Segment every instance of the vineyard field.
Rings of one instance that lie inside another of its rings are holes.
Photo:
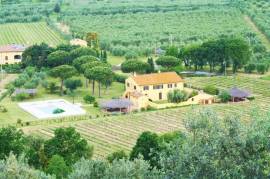
[[[221,89],[227,89],[236,85],[240,88],[250,90],[255,96],[255,101],[231,104],[217,104],[206,106],[194,106],[179,108],[148,112],[139,113],[130,115],[109,117],[76,122],[58,124],[43,126],[34,126],[23,128],[24,132],[28,134],[40,136],[47,138],[53,136],[53,131],[58,127],[66,127],[70,126],[75,127],[77,131],[81,133],[83,137],[87,139],[89,143],[94,145],[94,158],[103,158],[112,152],[122,149],[128,152],[131,150],[135,143],[138,136],[144,131],[151,131],[160,134],[171,131],[180,130],[186,130],[182,121],[190,115],[188,114],[194,114],[194,110],[208,109],[215,112],[221,116],[232,115],[239,115],[244,120],[248,120],[252,111],[257,110],[268,112],[270,109],[268,102],[270,101],[270,96],[268,87],[270,86],[270,81],[257,79],[249,77],[238,76],[236,77],[222,77],[200,78],[194,78],[186,79],[187,84],[188,84],[201,88],[206,85],[215,85]]]
[[[0,45],[11,44],[13,43],[20,44],[28,45],[39,44],[43,42],[47,43],[51,46],[55,46],[61,43],[65,42],[63,38],[58,33],[54,31],[48,26],[47,26],[45,22],[40,22],[36,23],[17,23],[1,24],[0,27]]]

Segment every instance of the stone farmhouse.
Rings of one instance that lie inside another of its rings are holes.
[[[149,105],[149,101],[158,101],[167,100],[167,95],[169,91],[176,89],[183,90],[184,88],[184,81],[177,73],[173,72],[165,72],[163,73],[158,73],[150,74],[138,75],[134,74],[134,75],[129,77],[125,82],[126,90],[124,94],[124,98],[126,98],[132,101],[134,108],[141,109],[141,108],[145,108]]]
[[[26,48],[26,47],[22,45],[12,44],[10,45],[0,46],[0,64],[13,64],[20,63],[22,59],[22,54]]]

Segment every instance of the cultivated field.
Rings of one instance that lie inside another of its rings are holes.
[[[225,89],[235,86],[250,90],[256,97],[255,101],[233,104],[218,104],[207,106],[194,106],[157,111],[147,112],[123,116],[108,117],[83,121],[41,126],[34,126],[23,128],[25,132],[32,135],[32,134],[44,137],[51,137],[55,128],[62,126],[71,126],[76,128],[89,142],[95,146],[94,156],[97,158],[102,158],[114,151],[121,149],[128,151],[130,151],[132,147],[135,143],[138,136],[144,131],[151,131],[159,133],[163,133],[176,130],[184,130],[183,121],[188,115],[194,113],[194,110],[205,109],[210,109],[223,116],[233,114],[241,116],[243,120],[247,120],[250,116],[250,113],[254,110],[270,111],[269,103],[270,99],[270,95],[269,91],[270,81],[242,76],[238,76],[236,77],[223,77],[201,78],[194,78],[186,79],[187,83],[198,87],[202,87],[208,84],[212,84],[218,87]]]
[[[0,45],[10,44],[14,43],[21,44],[29,45],[38,44],[44,42],[50,45],[51,46],[55,46],[59,44],[64,42],[60,35],[48,27],[45,22],[39,22],[37,23],[19,23],[1,24],[0,27]]]

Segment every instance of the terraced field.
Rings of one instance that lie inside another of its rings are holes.
[[[64,42],[63,38],[57,33],[48,27],[45,22],[40,22],[36,23],[16,23],[4,24],[0,25],[0,45],[10,44],[14,43],[21,44],[29,45],[38,44],[44,42],[50,45],[51,46],[55,46],[59,44]]]
[[[159,134],[176,130],[184,130],[183,118],[184,119],[198,110],[206,109],[210,109],[223,116],[234,114],[240,116],[243,120],[247,120],[253,110],[269,111],[270,109],[268,103],[270,100],[270,92],[269,94],[270,81],[238,76],[239,77],[223,77],[201,78],[194,78],[186,79],[187,83],[197,87],[202,87],[208,84],[213,84],[223,89],[226,89],[230,87],[236,86],[247,89],[253,92],[256,97],[255,101],[241,103],[229,104],[218,104],[206,106],[193,106],[181,108],[171,109],[134,114],[130,115],[109,117],[89,120],[44,126],[35,126],[24,128],[22,129],[28,134],[41,136],[47,138],[53,136],[54,128],[71,126],[76,128],[95,148],[94,155],[95,158],[103,158],[112,152],[121,149],[128,151],[130,151],[132,147],[135,143],[138,136],[144,131],[151,131],[156,132]]]

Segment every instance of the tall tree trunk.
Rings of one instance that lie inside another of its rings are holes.
[[[63,96],[63,86],[64,80],[61,80],[60,93],[61,96]]]
[[[95,80],[92,80],[92,95],[96,94],[95,93]]]
[[[99,81],[98,85],[99,93],[99,97],[101,97],[101,83]]]
[[[85,84],[86,88],[88,88],[88,79],[86,77]]]

